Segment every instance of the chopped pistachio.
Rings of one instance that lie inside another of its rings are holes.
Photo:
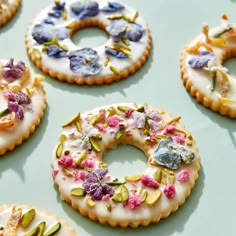
[[[123,17],[123,15],[122,14],[118,14],[116,15],[112,15],[107,17],[107,19],[112,20],[122,19]]]
[[[126,106],[117,106],[117,109],[123,112],[127,110],[129,108]]]
[[[42,56],[39,50],[40,49],[34,48],[33,51],[33,55],[34,55],[36,59],[41,60],[42,58]]]
[[[145,192],[144,190],[141,196],[141,202],[145,202],[147,198],[148,194],[148,193],[145,189]]]
[[[29,210],[25,213],[22,215],[21,221],[21,225],[23,228],[27,228],[30,224],[34,218],[35,216],[35,209],[31,209]]]
[[[153,191],[154,192],[149,192],[147,196],[146,201],[147,205],[152,206],[160,199],[161,195],[161,191],[159,188]]]
[[[159,183],[161,183],[162,175],[162,170],[158,168],[155,173],[154,175],[154,179]]]
[[[82,128],[81,123],[80,121],[75,121],[75,124],[77,131],[81,133],[82,132]]]
[[[80,113],[79,113],[76,115],[71,119],[63,125],[62,124],[62,128],[64,128],[71,125],[72,124],[76,121],[80,120]]]
[[[125,131],[125,129],[120,129],[116,132],[115,137],[115,139],[118,140],[124,135]]]
[[[95,200],[94,202],[91,198],[87,198],[86,201],[87,205],[92,208],[93,207],[96,205]]]
[[[73,21],[69,23],[66,27],[66,28],[71,29],[75,28],[77,24],[77,22],[78,21],[74,20]]]
[[[110,213],[112,210],[112,206],[109,202],[106,206],[107,209]]]
[[[53,235],[60,230],[61,226],[61,224],[62,223],[58,222],[55,224],[44,233],[43,236],[52,236]]]
[[[73,172],[70,170],[66,168],[63,168],[63,172],[66,176],[71,177],[73,177]]]
[[[66,10],[65,9],[62,13],[63,18],[65,21],[68,17],[68,14]]]
[[[86,194],[85,190],[83,188],[77,187],[79,188],[75,188],[71,189],[71,195],[74,196],[80,197],[84,197]]]
[[[86,150],[82,150],[82,151],[78,157],[75,162],[77,166],[80,166],[81,162],[87,158],[87,151]]]
[[[108,57],[106,57],[104,63],[105,68],[106,67],[110,61],[110,58]]]
[[[122,37],[121,39],[123,43],[127,46],[131,45],[130,44],[129,40],[127,39],[129,38]]]
[[[132,182],[135,181],[139,181],[140,179],[143,175],[144,174],[136,174],[138,175],[129,176],[125,176],[125,180],[128,181]]]
[[[62,142],[58,144],[56,151],[56,157],[59,158],[60,158],[64,148],[64,143]]]
[[[94,126],[95,125],[101,121],[102,119],[102,118],[99,114],[95,114],[97,115],[92,116],[90,120],[89,119],[89,124]]]
[[[89,137],[89,140],[93,150],[96,152],[98,152],[98,153],[102,151],[102,148],[99,142],[97,142],[97,140],[93,137]]]
[[[116,75],[120,75],[121,74],[120,70],[119,70],[113,66],[111,66],[109,67],[112,72]]]

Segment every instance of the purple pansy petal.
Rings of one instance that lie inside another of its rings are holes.
[[[14,60],[12,57],[3,67],[2,75],[4,79],[5,79],[9,82],[11,82],[15,81],[15,80],[20,78],[24,72],[26,68],[25,64],[21,61],[20,61],[16,64],[14,64]]]
[[[72,12],[81,20],[87,18],[85,17],[89,17],[96,16],[99,12],[99,7],[98,3],[93,1],[89,1],[89,2],[82,3],[80,2],[76,2],[72,3],[70,7],[71,7]]]
[[[53,7],[53,10],[58,11],[64,11],[65,7],[65,2],[63,2],[61,3],[54,4],[56,5]]]
[[[129,24],[129,28],[126,32],[126,36],[130,41],[137,42],[142,38],[144,32],[144,28],[141,26],[137,24],[131,24],[133,23]]]
[[[50,57],[58,58],[67,57],[67,55],[66,51],[63,50],[56,45],[52,45],[50,46],[49,46],[47,51],[47,55]]]
[[[71,51],[69,59],[70,59],[70,66],[71,70],[75,73],[81,74],[83,76],[88,76],[98,74],[101,70],[101,65],[97,63],[98,59],[98,55],[96,51],[90,48],[83,48],[83,49],[75,51]]]
[[[123,59],[128,58],[128,55],[126,54],[113,49],[107,48],[105,48],[105,53],[110,56],[113,56],[119,59]]]
[[[125,20],[121,19],[117,20],[115,20],[111,21],[109,25],[106,27],[106,31],[112,36],[116,37],[121,35],[125,33],[126,29],[127,23]]]
[[[49,12],[48,15],[50,17],[56,18],[60,18],[62,16],[62,12],[60,11],[52,11],[54,12]]]
[[[210,52],[206,51],[202,51],[200,56],[194,56],[188,61],[188,65],[189,64],[191,68],[195,68],[196,69],[206,67],[208,63],[210,60],[214,60],[216,59],[215,55]]]
[[[108,5],[102,8],[101,11],[106,12],[110,12],[108,13],[113,12],[111,13],[116,12],[122,10],[125,8],[124,5],[121,4],[117,2],[108,2]]]
[[[62,40],[69,37],[69,30],[65,28],[55,28],[55,26],[51,24],[42,23],[34,26],[32,34],[32,36],[37,43],[41,44],[52,41],[53,38],[57,38],[60,40]]]

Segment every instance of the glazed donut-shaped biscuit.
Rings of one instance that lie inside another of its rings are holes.
[[[21,0],[1,0],[0,3],[0,27],[6,24],[15,14],[21,2]]]
[[[125,78],[132,74],[142,66],[146,61],[150,53],[151,45],[151,38],[149,30],[145,22],[137,11],[126,5],[118,2],[109,1],[87,0],[89,1],[69,0],[61,1],[55,0],[54,5],[50,6],[44,10],[38,15],[29,28],[26,35],[26,47],[30,58],[39,68],[52,77],[71,83],[92,85],[93,84],[108,84]],[[108,40],[104,45],[94,48],[82,48],[78,45],[74,44],[71,39],[73,33],[84,27],[97,27],[102,29],[108,34]]]
[[[232,57],[236,56],[236,25],[229,22],[227,15],[222,15],[222,24],[211,29],[205,23],[202,28],[202,33],[191,41],[182,52],[181,63],[181,72],[184,85],[189,92],[196,100],[212,110],[218,112],[222,115],[228,116],[232,118],[236,118],[236,80],[223,65],[224,61]]]
[[[6,236],[15,235],[21,235],[28,236],[39,235],[50,236],[54,235],[61,236],[78,236],[72,227],[68,225],[68,223],[58,218],[58,216],[50,214],[49,212],[33,207],[25,205],[0,205],[0,220],[1,224],[0,235]]]
[[[43,83],[44,77],[35,73],[22,61],[15,61],[13,58],[9,60],[0,60],[0,156],[9,151],[13,150],[16,146],[21,145],[23,141],[29,138],[39,124],[44,115],[44,111],[46,107],[46,97]]]
[[[197,179],[200,166],[200,160],[197,148],[191,135],[179,121],[180,117],[172,117],[167,113],[154,108],[148,105],[139,105],[131,103],[126,103],[99,107],[84,113],[79,113],[65,124],[53,157],[52,164],[54,180],[63,199],[68,202],[83,215],[104,224],[123,227],[129,226],[134,227],[156,223],[162,218],[166,218],[170,213],[176,211],[189,195]],[[113,148],[121,143],[133,145],[141,149],[147,157],[147,167],[144,172],[126,176],[112,176],[109,172],[107,165],[102,159],[107,149]]]

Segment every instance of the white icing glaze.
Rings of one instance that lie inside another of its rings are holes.
[[[189,64],[189,60],[194,56],[196,56],[196,54],[189,53],[186,49],[183,54],[185,58],[184,64],[184,68],[185,74],[191,82],[195,88],[199,91],[206,97],[212,100],[216,105],[217,103],[221,104],[220,98],[224,97],[233,101],[225,104],[224,105],[236,112],[236,80],[233,75],[228,72],[226,72],[229,82],[230,88],[226,95],[222,96],[220,89],[220,85],[212,92],[210,91],[211,83],[211,73],[203,69],[199,69],[191,68]],[[223,67],[222,63],[225,62],[222,60],[227,60],[229,56],[232,57],[236,55],[236,39],[231,36],[227,31],[220,38],[225,40],[226,45],[222,46],[218,46],[211,43],[206,42],[206,38],[203,33],[197,36],[186,48],[190,48],[200,42],[205,43],[212,48],[212,52],[216,58],[215,62],[217,67],[221,68]],[[214,39],[214,35],[228,28],[229,24],[227,20],[223,20],[222,24],[209,30],[209,36]],[[230,24],[235,35],[236,29],[235,25]],[[207,50],[202,46],[202,51]]]
[[[124,203],[114,203],[111,198],[107,201],[103,200],[95,201],[95,207],[89,207],[85,200],[90,197],[88,193],[85,197],[78,197],[70,195],[73,188],[83,188],[83,180],[76,181],[74,177],[68,176],[59,162],[63,156],[63,152],[58,159],[55,153],[52,161],[53,173],[56,185],[58,185],[61,196],[64,200],[71,202],[72,206],[86,212],[90,215],[96,215],[100,221],[106,220],[106,222],[125,226],[135,224],[135,222],[143,225],[145,221],[156,222],[161,218],[169,215],[170,212],[176,210],[179,205],[183,203],[185,199],[189,194],[198,176],[198,171],[200,167],[198,152],[194,143],[187,148],[195,153],[195,160],[189,165],[183,164],[174,172],[176,179],[174,183],[176,190],[176,196],[172,199],[168,199],[163,192],[166,185],[162,184],[158,185],[161,191],[161,198],[152,206],[147,205],[145,202],[138,206],[132,210]],[[88,112],[80,114],[80,122],[83,134],[79,133],[75,128],[74,123],[63,128],[62,135],[66,135],[66,139],[63,143],[63,151],[70,150],[69,156],[73,158],[75,163],[81,151],[87,149],[81,143],[82,138],[86,136],[96,136],[97,131],[101,136],[100,142],[103,151],[99,153],[92,150],[88,152],[87,159],[93,160],[94,164],[93,170],[100,168],[103,155],[107,149],[111,148],[120,143],[130,144],[139,147],[146,154],[149,163],[146,169],[142,174],[147,175],[153,178],[156,172],[162,166],[150,164],[150,161],[153,160],[153,154],[158,145],[158,139],[152,143],[146,141],[147,137],[136,127],[133,114],[130,118],[125,119],[121,112],[117,112],[117,116],[123,119],[122,122],[126,128],[126,134],[119,140],[115,140],[114,135],[119,129],[118,125],[115,127],[110,127],[105,122],[104,127],[106,127],[104,132],[98,132],[96,128],[90,129],[86,129],[89,121],[93,115],[99,114],[99,110],[108,110],[112,107],[117,109],[118,106],[126,106],[127,108],[136,109],[136,105],[128,103],[126,104],[115,104],[110,106],[100,107]],[[132,182],[127,181],[125,185],[128,190],[130,195],[133,189],[140,190],[141,188],[151,194],[154,190],[145,186],[140,181]],[[190,173],[190,179],[184,183],[177,182],[177,175],[184,169]],[[157,133],[162,133],[164,125],[173,118],[167,113],[161,113],[162,120],[159,122],[160,128]],[[109,172],[105,177],[108,182],[118,178],[120,182],[125,182],[124,176],[112,176]],[[74,166],[72,169],[70,167],[66,168],[71,172],[76,171],[87,171],[83,168]],[[177,128],[189,134],[181,124],[177,121]],[[112,210],[108,212],[107,207],[108,202],[112,206]],[[188,138],[186,138],[185,147]],[[73,136],[73,139],[69,138]]]
[[[113,72],[109,68],[110,64],[116,68],[120,71],[122,71],[130,67],[135,62],[142,57],[145,51],[148,44],[148,40],[149,36],[147,25],[142,17],[138,16],[134,22],[142,26],[145,30],[141,39],[137,42],[130,42],[129,48],[131,49],[131,58],[125,59],[118,59],[114,57],[110,56],[110,62],[107,66],[103,66],[101,72],[94,76],[102,76],[113,75]],[[42,57],[41,62],[44,67],[48,68],[53,71],[63,75],[75,76],[77,74],[70,70],[69,65],[69,58],[64,58],[56,59],[52,57],[48,57],[46,53],[42,53]],[[27,41],[31,52],[35,49],[37,49],[41,52],[44,46],[37,43],[32,37],[32,31],[35,25],[41,23],[47,16],[48,12],[50,12],[52,8],[52,4],[44,10],[38,15],[30,26],[26,36]],[[125,7],[125,9],[116,13],[106,13],[100,12],[97,16],[93,17],[89,17],[84,20],[91,19],[103,23],[103,25],[108,25],[109,21],[106,17],[112,15],[117,15],[121,13],[130,17],[131,18],[135,15],[136,11],[130,7],[122,3]],[[113,38],[109,37],[107,42],[103,45],[92,49],[97,50],[99,57],[99,64],[103,65],[107,56],[105,53],[105,46],[112,46],[113,42]],[[79,20],[74,18],[68,13],[68,19],[64,20],[58,19],[54,26],[58,28],[68,26],[73,21],[83,22],[83,20]],[[66,39],[58,42],[64,45],[70,50],[78,50],[82,48],[78,45],[75,45],[70,39]],[[108,0],[94,0],[99,3],[99,9],[108,4]],[[75,0],[66,0],[66,8],[67,12],[70,12],[69,7],[71,3],[75,2]]]
[[[16,118],[14,126],[10,127],[11,128],[0,129],[0,152],[5,150],[12,146],[16,145],[27,133],[31,132],[32,127],[38,124],[38,122],[42,115],[42,111],[43,111],[46,105],[45,97],[45,93],[43,85],[42,86],[41,81],[38,86],[33,86],[35,79],[40,76],[42,78],[42,76],[35,74],[31,69],[29,72],[29,76],[25,82],[21,86],[21,90],[26,93],[26,89],[28,89],[33,93],[30,96],[31,102],[30,107],[33,109],[31,110],[24,109],[24,119],[20,120]],[[3,78],[1,74],[0,79],[0,111],[4,111],[7,107],[7,98],[3,96],[3,91],[8,89],[10,85],[15,84],[19,84],[20,79],[19,79],[12,83],[7,83]],[[5,60],[0,60],[0,72],[2,75],[2,70],[1,66],[6,64],[8,62]]]
[[[53,235],[58,236],[73,235],[70,228],[65,227],[64,222],[61,222],[59,218],[58,217],[54,215],[50,215],[50,214],[44,211],[37,209],[36,208],[35,216],[33,220],[30,225],[26,228],[25,229],[22,227],[21,226],[18,228],[16,236],[21,235],[28,232],[35,227],[41,222],[45,222],[46,223],[45,228],[45,232],[57,223],[59,222],[61,223],[61,227],[59,231],[55,234]],[[0,226],[5,226],[7,222],[10,217],[12,212],[12,208],[10,207],[6,208],[6,206],[0,213]],[[21,207],[20,205],[20,207],[22,210],[22,215],[31,209],[35,209],[34,208],[24,207],[25,206]]]

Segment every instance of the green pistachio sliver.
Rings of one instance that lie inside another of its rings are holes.
[[[99,123],[102,119],[102,118],[99,114],[95,114],[97,115],[92,116],[90,120],[89,119],[89,124],[94,126],[95,124]]]
[[[78,21],[74,20],[71,22],[67,25],[66,24],[66,28],[71,29],[75,28],[76,24],[77,26],[77,22]]]
[[[154,179],[159,183],[161,183],[162,175],[162,170],[161,169],[157,169],[154,175]]]
[[[79,113],[76,115],[71,119],[63,125],[62,124],[62,128],[64,128],[71,125],[76,121],[80,120],[80,113]]]
[[[110,58],[108,57],[106,57],[104,63],[105,68],[106,67],[110,61]]]
[[[118,14],[116,15],[112,15],[107,17],[107,19],[112,20],[122,19],[123,17],[123,15],[122,14]]]
[[[118,140],[124,135],[125,131],[125,129],[120,129],[116,132],[115,137],[115,139]]]
[[[112,186],[118,186],[116,185],[120,186],[118,185],[124,185],[126,182],[113,181],[111,182],[106,182],[107,185]]]
[[[96,204],[95,201],[94,202],[91,198],[87,198],[86,201],[87,205],[92,208],[93,206],[94,208]]]
[[[145,202],[147,198],[148,194],[149,193],[145,190],[146,191],[143,191],[141,198],[141,202]]]
[[[168,178],[169,179],[169,183],[174,184],[175,182],[175,175],[171,174],[170,174]]]
[[[123,202],[122,195],[119,191],[118,193],[114,194],[112,198],[113,201],[118,203],[122,203]]]
[[[45,229],[46,223],[44,222],[40,222],[38,225],[31,230],[24,234],[24,236],[43,236],[43,233]]]
[[[63,18],[65,21],[68,17],[68,14],[66,10],[65,9],[62,13]]]
[[[213,35],[214,38],[218,38],[219,37],[225,33],[231,30],[233,28],[231,27],[227,28],[229,29],[224,29],[221,31]]]
[[[44,233],[43,236],[52,236],[59,231],[61,227],[61,223],[59,222],[58,222],[55,224]]]
[[[101,145],[100,145],[94,137],[89,137],[89,140],[93,150],[96,152],[98,152],[98,153],[102,151]]]
[[[129,108],[126,106],[117,106],[117,109],[123,112],[127,110]]]
[[[117,112],[115,108],[111,106],[112,107],[109,107],[107,111],[108,111],[109,115],[110,116],[115,115]]]
[[[136,174],[138,175],[126,176],[125,175],[125,180],[131,182],[135,181],[139,181],[143,175],[144,174]]]
[[[152,206],[160,199],[161,195],[161,191],[159,188],[155,190],[156,191],[150,192],[147,196],[147,197],[145,201],[146,201],[147,205]]]
[[[77,166],[80,166],[81,162],[87,158],[87,151],[85,150],[83,150],[78,157],[75,162]]]
[[[70,170],[66,168],[63,168],[63,172],[66,176],[71,177],[73,177],[73,172]]]
[[[162,134],[156,134],[156,138],[161,139],[168,139],[170,136]]]
[[[0,112],[0,117],[1,117],[9,113],[9,112],[8,108],[5,109]]]
[[[112,206],[109,202],[106,206],[107,209],[110,213],[112,210]]]
[[[210,91],[213,92],[215,88],[217,76],[217,72],[215,71],[213,71],[211,77],[211,84]]]
[[[119,70],[113,66],[111,66],[109,67],[112,72],[116,75],[120,75],[121,74],[120,70]]]
[[[34,218],[35,216],[35,209],[30,209],[30,210],[23,214],[21,220],[21,225],[23,228],[27,228],[30,224]]]
[[[64,143],[62,142],[58,144],[56,151],[56,157],[59,158],[61,157],[63,151],[64,145]]]
[[[127,187],[125,185],[121,185],[121,190],[122,200],[123,202],[127,201],[129,197],[129,193]]]
[[[137,108],[138,113],[139,112],[144,112],[145,111],[144,107],[146,106],[144,105],[143,105]]]
[[[122,37],[121,39],[123,43],[127,46],[131,45],[130,44],[129,40],[127,39],[129,38]]]
[[[132,19],[132,23],[134,23],[138,17],[139,15],[139,13],[140,12],[136,11],[134,17]]]
[[[81,123],[80,121],[76,121],[75,124],[77,131],[81,133],[82,132],[82,128]]]
[[[37,60],[41,60],[42,58],[42,56],[39,50],[40,49],[34,48],[33,49],[33,54]]]
[[[73,196],[82,197],[86,195],[86,193],[84,189],[82,188],[78,188],[80,187],[71,189],[71,195]]]

